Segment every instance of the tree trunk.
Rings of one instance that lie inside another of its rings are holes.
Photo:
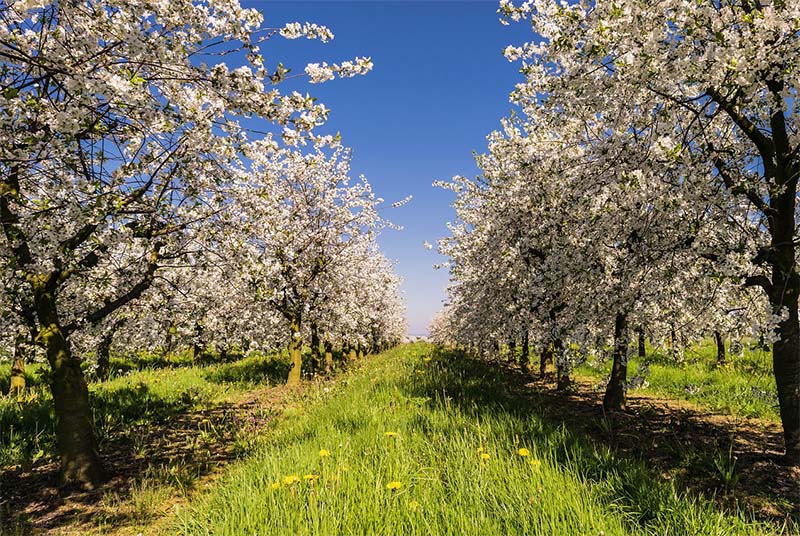
[[[20,396],[24,393],[26,386],[25,374],[24,372],[26,359],[24,345],[26,341],[26,337],[24,333],[20,333],[15,337],[14,350],[14,360],[12,366],[10,380],[9,396]]]
[[[333,345],[329,340],[325,340],[324,344],[325,358],[325,374],[331,374],[333,367]]]
[[[357,353],[358,351],[358,359],[359,361],[363,361],[365,359],[365,355],[364,348],[363,344],[359,343],[357,347],[358,348]]]
[[[726,359],[725,342],[721,332],[714,330],[714,337],[717,349],[717,358],[716,362],[717,366],[722,367],[726,365]]]
[[[288,347],[289,356],[291,364],[291,368],[287,380],[287,385],[298,385],[301,379],[302,365],[302,339],[300,335],[301,323],[301,318],[298,313],[290,320],[290,341]]]
[[[623,313],[617,313],[615,320],[614,337],[613,362],[611,374],[606,390],[603,401],[604,410],[607,412],[619,411],[625,409],[626,399],[626,387],[628,356],[628,347],[627,316]]]
[[[73,356],[57,318],[56,305],[49,291],[37,290],[36,295],[36,305],[40,326],[39,338],[45,349],[52,371],[51,388],[56,418],[56,434],[61,460],[60,483],[65,486],[93,489],[103,481],[106,476],[98,454],[89,401],[88,389],[78,359]]]
[[[193,361],[196,362],[201,359],[203,352],[203,347],[201,339],[203,332],[203,326],[197,322],[195,325],[195,337],[192,350],[193,354]]]
[[[322,362],[319,333],[317,324],[313,321],[310,325],[311,339],[310,343],[311,347],[311,361],[313,369],[316,371],[322,369]]]
[[[645,332],[643,327],[639,326],[637,329],[638,347],[638,358],[642,359],[646,358],[646,347]]]
[[[508,343],[508,363],[516,363],[516,352],[517,344],[516,339],[512,337]]]
[[[770,198],[770,206],[774,210],[773,221],[773,233],[771,239],[771,263],[772,267],[770,301],[775,314],[788,313],[785,319],[778,324],[777,334],[781,337],[773,345],[773,369],[776,380],[781,418],[783,427],[787,462],[800,467],[800,321],[798,317],[798,295],[800,291],[800,276],[796,270],[795,247],[795,218],[797,181],[796,177],[788,176],[779,181],[784,189]]]
[[[546,373],[546,369],[548,361],[552,361],[552,348],[549,344],[542,349],[540,360],[540,368],[539,373],[540,377],[544,378]]]
[[[104,333],[97,347],[97,363],[96,376],[99,381],[105,381],[108,379],[110,360],[110,349],[114,334],[113,329],[110,329]]]
[[[522,343],[522,348],[521,363],[524,370],[527,371],[529,366],[530,357],[529,340],[529,334],[527,329],[523,332]]]
[[[569,376],[569,367],[565,360],[563,341],[559,338],[555,338],[553,345],[553,353],[556,364],[557,384],[557,390],[565,390],[572,384]]]
[[[352,363],[356,361],[357,359],[357,351],[355,346],[350,345],[349,347],[348,356],[348,362]]]

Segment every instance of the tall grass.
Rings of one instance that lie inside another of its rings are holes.
[[[718,512],[710,502],[680,495],[672,485],[661,481],[639,462],[618,458],[604,448],[586,443],[563,428],[549,426],[535,414],[537,408],[509,391],[496,371],[457,354],[439,351],[425,344],[401,347],[377,357],[362,370],[346,373],[329,392],[320,391],[316,401],[287,413],[254,455],[232,467],[226,478],[178,514],[174,529],[186,535],[295,534],[571,534],[601,535],[628,534],[770,534],[777,529],[749,522],[742,515]]]

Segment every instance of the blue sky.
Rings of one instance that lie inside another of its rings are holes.
[[[324,131],[341,132],[345,144],[353,148],[352,171],[366,176],[379,196],[391,201],[414,195],[411,204],[386,212],[389,219],[405,228],[401,231],[386,230],[379,240],[384,253],[397,263],[397,272],[403,277],[410,333],[423,334],[436,311],[441,307],[448,276],[446,270],[433,270],[433,265],[444,260],[433,251],[424,250],[423,243],[447,235],[446,222],[453,219],[452,194],[432,187],[431,182],[458,174],[472,176],[478,174],[472,151],[482,152],[486,146],[485,136],[499,127],[500,119],[512,110],[507,96],[521,77],[518,64],[507,62],[501,52],[506,45],[524,42],[531,34],[525,24],[502,26],[496,14],[498,1],[244,1],[245,5],[262,10],[268,27],[282,27],[287,21],[314,22],[330,27],[336,38],[327,44],[312,41],[275,39],[261,47],[269,67],[279,62],[299,73],[308,62],[346,60],[356,56],[372,56],[375,69],[366,76],[312,86],[293,82],[299,90],[308,91],[332,110]]]

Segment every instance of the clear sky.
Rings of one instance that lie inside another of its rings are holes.
[[[248,7],[258,7],[264,14],[267,27],[281,27],[287,22],[314,22],[330,27],[336,38],[327,44],[304,40],[287,41],[277,38],[261,47],[269,67],[280,61],[300,73],[308,62],[326,61],[331,63],[359,56],[372,56],[375,68],[366,76],[311,86],[299,83],[297,89],[313,94],[332,111],[324,132],[341,132],[344,144],[353,148],[352,172],[366,175],[377,195],[391,202],[413,194],[413,201],[404,207],[387,211],[386,216],[404,230],[385,230],[379,241],[384,253],[397,263],[397,271],[404,279],[410,334],[424,334],[434,313],[441,307],[448,276],[446,270],[433,270],[433,265],[445,259],[422,246],[447,234],[446,222],[453,219],[452,194],[432,187],[432,181],[459,175],[475,176],[478,172],[472,153],[485,151],[486,137],[513,108],[507,98],[515,83],[522,80],[517,63],[510,63],[501,55],[504,46],[527,41],[531,30],[524,24],[501,26],[496,13],[497,0],[474,1],[261,1],[244,1]]]

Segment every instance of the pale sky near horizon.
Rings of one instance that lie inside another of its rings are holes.
[[[518,64],[508,62],[502,55],[503,47],[530,39],[530,27],[523,23],[503,26],[496,13],[498,1],[337,1],[244,1],[245,5],[261,9],[268,27],[281,27],[287,22],[314,22],[330,27],[336,38],[330,42],[272,40],[261,48],[267,61],[281,62],[299,73],[308,62],[338,62],[358,56],[371,56],[375,69],[366,76],[316,85],[303,84],[297,88],[319,98],[332,112],[323,132],[341,132],[344,144],[353,148],[352,172],[366,175],[377,195],[390,202],[412,195],[414,199],[404,207],[388,211],[385,215],[404,230],[385,230],[379,241],[383,252],[396,263],[397,272],[403,277],[410,334],[425,334],[431,318],[441,306],[448,277],[447,270],[434,270],[433,265],[447,260],[422,246],[447,234],[446,222],[453,219],[452,194],[432,187],[432,182],[458,175],[477,176],[473,153],[485,151],[487,134],[500,127],[500,120],[513,109],[507,96],[521,77]]]

